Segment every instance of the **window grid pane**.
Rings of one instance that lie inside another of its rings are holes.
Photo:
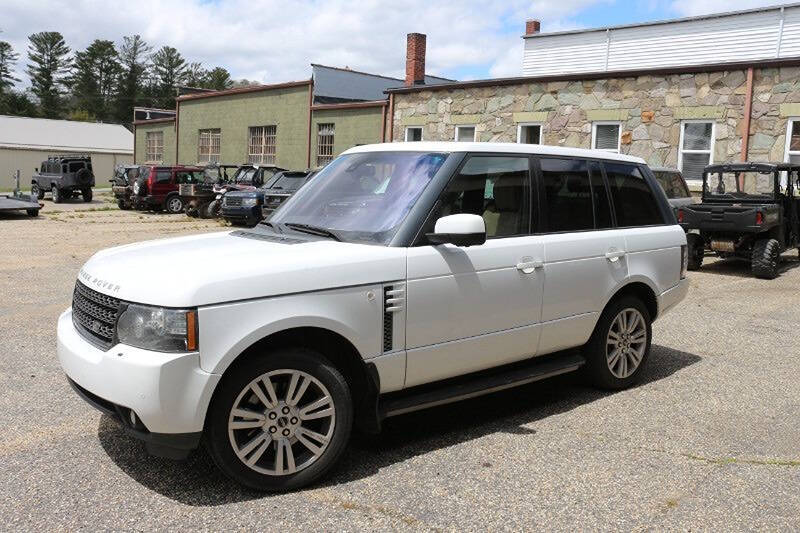
[[[615,152],[619,150],[620,125],[616,124],[598,124],[595,128],[595,149],[606,150]]]
[[[252,164],[275,164],[276,148],[276,135],[277,125],[265,126],[251,127],[250,132],[248,154],[248,162]]]
[[[146,132],[146,143],[145,158],[147,162],[161,162],[163,159],[163,149],[164,145],[163,136],[163,132]]]
[[[702,180],[703,169],[710,164],[710,153],[682,153],[682,160],[681,169],[684,179],[689,180]]]
[[[683,150],[699,150],[706,151],[711,149],[711,138],[713,125],[710,121],[706,123],[685,123],[684,127]]]
[[[221,129],[208,129],[206,130],[199,130],[198,139],[198,162],[204,163],[219,162],[221,149]]]
[[[318,124],[317,160],[317,166],[327,165],[333,158],[334,144],[335,126],[331,123],[324,124]]]

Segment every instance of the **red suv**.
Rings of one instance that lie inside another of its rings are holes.
[[[133,186],[132,200],[134,207],[138,209],[165,210],[170,213],[181,213],[184,209],[184,203],[179,194],[180,185],[186,183],[201,183],[204,179],[204,171],[201,167],[189,166],[153,166],[148,168],[144,167]]]

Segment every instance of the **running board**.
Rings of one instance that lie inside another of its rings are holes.
[[[391,393],[379,399],[379,418],[384,418],[467,399],[527,384],[577,370],[586,362],[582,356],[574,352],[566,353],[562,352],[551,356],[533,359],[522,364],[519,363],[430,384],[423,385],[395,393]]]

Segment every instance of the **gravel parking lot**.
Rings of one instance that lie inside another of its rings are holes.
[[[287,495],[265,495],[246,491],[221,476],[202,451],[181,463],[148,457],[143,446],[78,398],[68,386],[55,357],[56,317],[69,305],[77,269],[98,249],[141,240],[224,229],[219,223],[174,216],[121,212],[100,197],[95,204],[54,206],[48,199],[39,219],[0,215],[0,374],[4,390],[0,398],[0,517],[5,529],[235,529],[239,530],[490,529],[655,529],[800,529],[800,291],[800,266],[796,250],[786,254],[783,274],[774,281],[754,280],[744,262],[709,260],[703,271],[690,273],[692,289],[686,302],[654,325],[654,345],[644,383],[630,390],[609,395],[586,387],[577,376],[566,376],[499,394],[391,419],[378,437],[356,436],[338,470],[320,486]]]

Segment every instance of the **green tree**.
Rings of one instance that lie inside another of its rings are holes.
[[[153,49],[138,35],[125,36],[119,50],[119,58],[122,70],[118,84],[115,108],[115,116],[118,121],[125,122],[132,120],[132,107],[144,104],[145,100],[147,71],[147,58]]]
[[[0,93],[0,114],[17,116],[34,117],[38,116],[36,105],[26,93],[12,90]]]
[[[14,76],[14,67],[19,56],[14,51],[10,43],[4,41],[0,41],[0,94],[13,87],[15,82],[19,82],[21,80]]]
[[[168,46],[164,46],[151,55],[151,62],[153,83],[154,103],[158,106],[164,108],[173,109],[175,105],[176,88],[184,82],[187,66],[186,61],[175,48]]]
[[[209,72],[204,68],[200,62],[193,62],[188,64],[184,74],[183,84],[190,87],[205,88],[207,84]]]
[[[87,111],[89,115],[105,121],[112,116],[112,108],[116,94],[117,85],[122,69],[117,51],[112,41],[99,39],[92,42],[86,50],[75,54],[74,70],[70,79],[75,108]]]
[[[208,88],[216,90],[223,90],[231,88],[233,85],[233,81],[230,76],[230,74],[224,67],[216,67],[208,72],[205,88]]]
[[[31,80],[31,89],[39,100],[40,114],[47,118],[59,118],[63,113],[63,96],[64,86],[71,67],[70,50],[60,32],[39,32],[29,36],[30,42],[28,52],[29,60],[27,73]]]

